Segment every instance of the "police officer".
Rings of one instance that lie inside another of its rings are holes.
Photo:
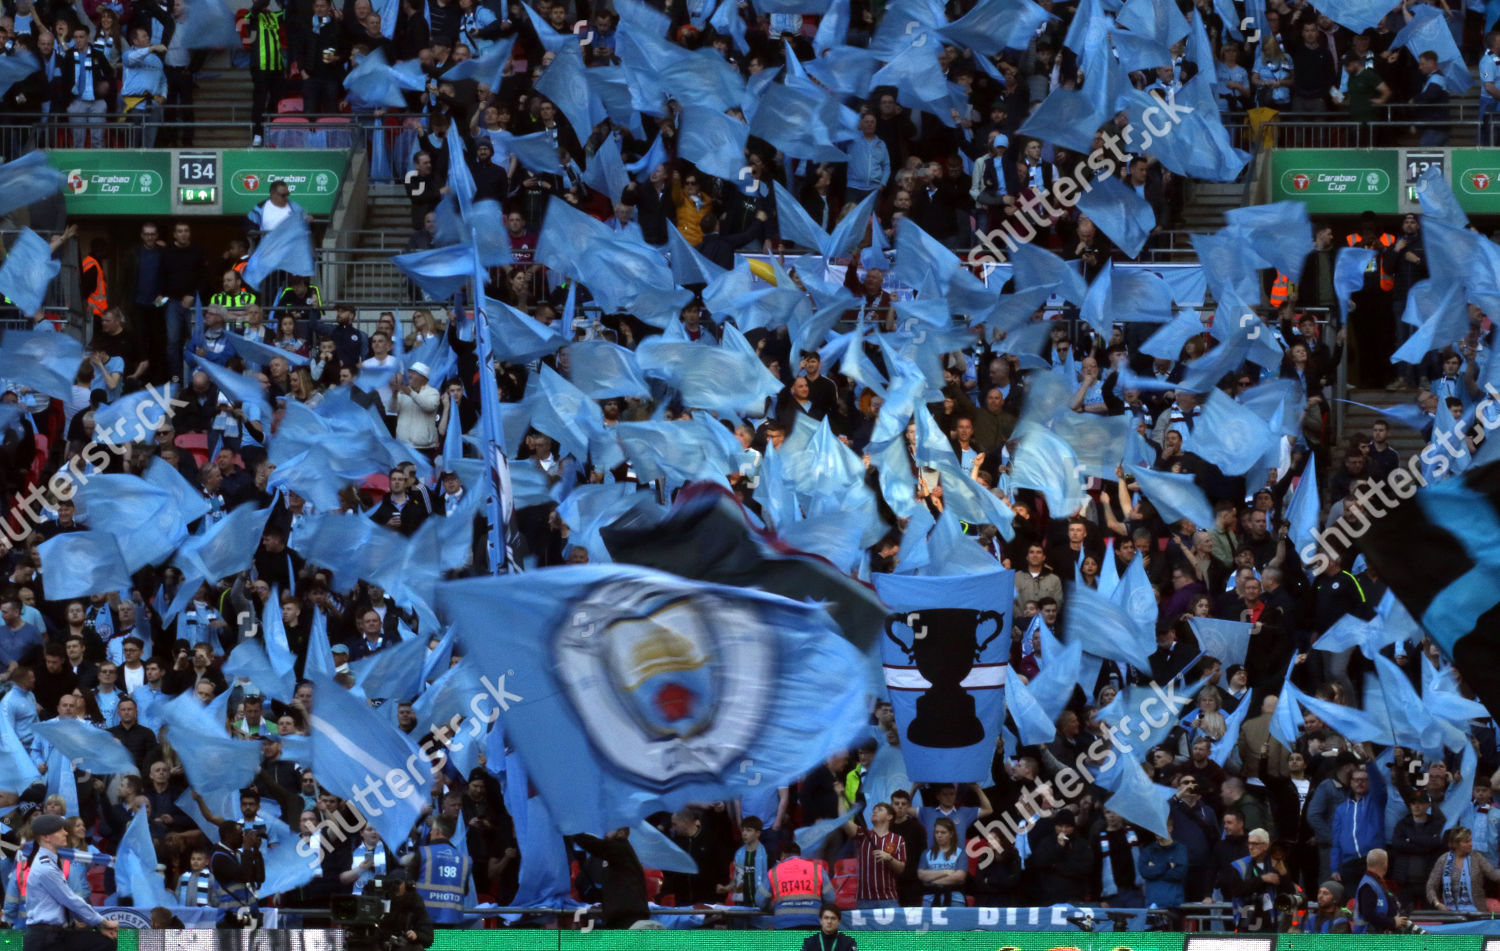
[[[429,844],[418,850],[417,866],[414,871],[416,891],[424,902],[433,923],[440,926],[459,926],[463,922],[462,909],[470,881],[471,863],[469,856],[460,852],[451,842],[455,829],[454,818],[444,815],[438,815],[432,819],[429,836]]]
[[[23,946],[24,951],[105,951],[113,948],[118,929],[116,922],[106,920],[71,890],[64,878],[58,863],[57,850],[67,842],[64,819],[53,815],[41,815],[33,821],[32,830],[38,849],[29,873],[26,894],[26,927]],[[97,927],[97,932],[84,929],[82,925]]]

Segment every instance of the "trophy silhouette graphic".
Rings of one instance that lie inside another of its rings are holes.
[[[962,682],[980,659],[982,652],[1001,632],[1004,617],[997,611],[944,608],[888,615],[885,627],[887,636],[907,655],[931,686],[916,700],[916,713],[907,729],[907,739],[917,745],[938,748],[961,748],[984,740],[984,726],[977,717],[975,701],[962,687]],[[910,645],[902,642],[895,631],[898,626],[906,627],[913,633]],[[994,628],[983,641],[979,640],[981,626],[987,623]]]

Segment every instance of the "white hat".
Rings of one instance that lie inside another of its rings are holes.
[[[427,364],[417,361],[412,364],[409,368],[409,372],[420,374],[425,378],[431,380],[431,371]]]

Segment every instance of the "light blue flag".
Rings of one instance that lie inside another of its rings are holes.
[[[493,345],[492,352],[497,359],[511,363],[525,363],[553,353],[566,344],[567,340],[554,325],[543,324],[516,308],[501,301],[486,298],[482,310],[484,318],[488,321]]]
[[[336,673],[336,670],[327,633],[327,617],[322,611],[314,610],[310,627],[309,640],[303,675],[308,679],[320,682],[331,682]]]
[[[66,174],[48,165],[46,151],[35,149],[0,166],[0,215],[8,214],[17,209],[59,193],[67,180]],[[29,56],[31,68],[23,76],[37,70],[40,66],[32,54],[22,51],[20,55],[14,54],[0,58],[0,63],[11,64]],[[0,78],[0,86],[5,85],[4,78]]]
[[[1030,0],[983,0],[961,18],[940,28],[936,32],[958,44],[973,50],[980,57],[990,57],[1004,49],[1024,49],[1042,25],[1057,18]]]
[[[422,75],[390,66],[382,50],[377,49],[356,60],[353,67],[343,80],[343,85],[348,94],[348,102],[357,109],[404,108],[407,103],[402,91],[420,92],[425,88],[426,79]]]
[[[1349,297],[1363,286],[1365,271],[1377,252],[1372,249],[1344,247],[1338,250],[1335,261],[1334,282],[1334,290],[1343,319],[1348,320]]]
[[[244,337],[231,331],[227,331],[224,336],[232,348],[245,362],[248,368],[267,368],[272,358],[279,357],[285,359],[292,368],[310,365],[310,359],[300,354]]]
[[[0,94],[7,92],[14,84],[42,69],[40,62],[33,52],[23,49],[17,49],[0,57]],[[15,186],[6,181],[3,192],[6,197],[3,201],[9,201],[18,196],[24,196],[29,193],[12,191]],[[1,214],[8,213],[23,205],[6,206]],[[3,175],[3,167],[0,167],[0,175]],[[61,181],[55,188],[60,189]]]
[[[1440,219],[1457,228],[1466,228],[1469,223],[1468,218],[1460,206],[1440,167],[1430,166],[1419,177],[1416,187],[1417,197],[1422,209],[1424,217]],[[0,167],[1,174],[4,167]]]
[[[200,359],[191,353],[187,355],[188,362],[206,374],[214,385],[226,399],[238,404],[251,403],[265,405],[266,399],[265,385],[255,378],[235,372],[206,359]]]
[[[624,166],[618,142],[612,134],[606,137],[589,161],[583,175],[584,182],[594,189],[606,195],[612,203],[618,202],[630,179]]]
[[[1147,498],[1154,505],[1165,521],[1172,523],[1186,518],[1198,527],[1212,526],[1215,522],[1213,508],[1191,475],[1155,471],[1143,466],[1133,465],[1128,467]]]
[[[519,756],[512,752],[504,756],[504,796],[506,809],[512,817],[519,849],[525,850],[520,862],[518,890],[512,900],[523,903],[520,907],[568,907],[578,903],[570,897],[571,883],[569,856],[563,837],[543,797],[532,794],[533,786]]]
[[[179,517],[185,522],[193,522],[208,512],[209,504],[195,488],[190,485],[177,469],[158,458],[153,460],[142,477],[150,484],[167,494]]]
[[[1134,258],[1139,255],[1157,222],[1154,213],[1148,204],[1121,181],[1114,178],[1100,178],[1078,198],[1077,205],[1128,257]]]
[[[678,156],[692,163],[702,172],[739,185],[748,180],[749,174],[745,160],[745,149],[750,127],[744,122],[717,110],[697,105],[685,105],[681,113],[678,140]]]
[[[524,2],[520,4],[544,49],[549,52],[558,53],[570,42],[577,42],[573,34],[560,32],[552,28],[546,19],[540,16],[530,5]]]
[[[72,380],[84,358],[82,345],[70,335],[51,331],[27,331],[11,330],[5,332],[0,360],[3,378],[50,395],[71,390]]]
[[[1395,663],[1376,652],[1374,658],[1381,696],[1395,742],[1412,749],[1431,750],[1441,747],[1442,728],[1428,709],[1427,694],[1419,697],[1404,672]]]
[[[360,804],[369,821],[386,842],[403,842],[428,801],[432,780],[427,759],[418,750],[414,743],[355,695],[332,682],[315,682],[317,703],[310,715],[313,743],[313,767],[320,785]],[[379,808],[372,808],[368,800],[372,788],[379,792]]]
[[[243,678],[253,685],[269,698],[289,703],[293,693],[293,679],[289,673],[283,674],[273,666],[262,637],[244,638],[233,650],[221,667],[227,677]],[[279,607],[274,610],[279,614]]]
[[[1233,712],[1226,716],[1226,729],[1224,735],[1218,740],[1211,743],[1210,758],[1221,767],[1235,748],[1240,736],[1241,727],[1251,711],[1250,697],[1243,697]]]
[[[1201,13],[1195,8],[1192,12],[1190,23],[1190,32],[1186,54],[1187,58],[1199,66],[1199,76],[1206,77],[1208,84],[1218,84],[1216,62],[1217,58],[1214,53],[1214,48],[1207,32]]]
[[[188,536],[187,528],[173,495],[136,476],[107,474],[95,476],[82,486],[77,496],[80,512],[86,513],[88,523],[117,538],[127,571],[133,573],[146,565],[163,562]]]
[[[1137,34],[1150,37],[1163,46],[1170,47],[1189,34],[1190,26],[1175,3],[1158,0],[1127,0],[1116,14],[1117,24]]]
[[[1380,26],[1392,9],[1392,5],[1386,0],[1325,0],[1324,6],[1319,8],[1319,12],[1324,13],[1331,19],[1357,34]]]
[[[603,419],[601,409],[580,390],[547,366],[543,365],[538,374],[534,375],[528,385],[526,400],[532,407],[531,425],[539,431],[558,441],[563,455],[570,455],[581,462],[587,458],[590,435],[603,427]]]
[[[261,894],[268,895],[281,894],[311,882],[321,871],[320,855],[315,851],[309,856],[304,856],[296,844],[299,840],[294,838],[290,841],[282,842],[268,848],[262,847],[265,879],[256,891]]]
[[[748,53],[749,47],[745,22],[739,12],[736,0],[721,0],[715,9],[709,23],[719,35],[730,36],[733,40],[735,49],[742,53]]]
[[[1193,617],[1188,620],[1203,652],[1221,661],[1226,668],[1232,665],[1241,665],[1245,663],[1250,643],[1252,624],[1245,622]]]
[[[1320,500],[1315,475],[1315,458],[1310,454],[1306,468],[1288,502],[1286,515],[1289,523],[1289,537],[1297,553],[1306,553],[1316,551],[1319,526]]]
[[[669,220],[665,222],[668,233],[668,254],[674,282],[682,286],[707,285],[720,275],[726,273],[723,268],[707,259],[685,240],[672,222]]]
[[[357,685],[369,699],[408,701],[414,699],[422,690],[424,683],[422,678],[427,650],[427,639],[423,637],[411,637],[350,664]]]
[[[679,393],[685,405],[715,412],[761,415],[765,413],[765,400],[776,395],[782,388],[780,383],[752,353],[748,356],[734,349],[721,345],[716,347],[690,342],[669,342],[660,337],[652,337],[641,343],[636,352],[641,371],[648,378],[661,379]]]
[[[1391,51],[1407,47],[1414,57],[1426,52],[1433,52],[1439,61],[1441,79],[1450,95],[1460,96],[1473,84],[1466,64],[1442,11],[1435,7],[1419,5],[1411,10],[1411,18],[1396,35],[1390,46]]]
[[[450,751],[472,747],[477,750],[483,742],[482,731],[497,714],[497,705],[504,697],[503,683],[498,685],[465,658],[442,673],[417,699],[413,706],[420,731],[435,729],[444,724],[456,723],[460,717],[465,721],[463,728],[451,742]]]
[[[626,171],[633,175],[637,183],[646,183],[654,169],[668,161],[670,157],[666,149],[662,136],[658,135],[652,142],[646,153],[635,161],[625,165]]]
[[[129,773],[135,770],[134,762],[130,754],[113,735],[84,721],[56,718],[35,724],[34,732],[71,762],[74,767],[102,774]]]
[[[248,569],[250,565],[271,512],[271,508],[257,509],[243,504],[196,536],[190,536],[177,552],[173,562],[189,577],[199,577],[215,581]]]
[[[1035,489],[1044,493],[1050,510],[1059,517],[1077,510],[1084,500],[1083,486],[1078,474],[1078,460],[1071,446],[1054,432],[1037,425],[1023,422],[1015,431],[1019,444],[1012,462],[1012,483],[1018,487]]]
[[[854,133],[840,131],[839,102],[814,87],[772,84],[764,88],[760,103],[751,122],[751,134],[767,140],[788,156],[816,161],[845,161],[846,155],[836,142],[852,139]]]
[[[872,77],[878,65],[878,58],[868,50],[846,46],[837,46],[819,54],[818,58],[802,64],[810,78],[842,95],[857,95],[859,91],[869,88]]]
[[[121,840],[117,852],[117,863],[136,863],[135,874],[125,875],[127,888],[136,907],[171,906],[177,904],[168,893],[157,870],[157,855],[150,833],[150,818],[146,809],[138,809],[133,815]]]
[[[247,286],[258,289],[273,272],[282,271],[295,276],[311,277],[316,274],[311,242],[311,233],[303,216],[290,214],[270,232],[262,234],[243,271],[243,278]],[[461,157],[454,157],[454,163],[462,166]]]
[[[390,259],[393,264],[435,300],[447,301],[473,281],[473,250],[467,245],[461,244],[445,247],[394,255]]]
[[[1313,231],[1305,203],[1298,201],[1283,201],[1275,203],[1228,209],[1225,213],[1229,231],[1243,238],[1249,247],[1266,265],[1286,274],[1293,283],[1300,280],[1304,259],[1313,249]]]
[[[1033,137],[1083,153],[1091,152],[1096,129],[1109,117],[1098,109],[1092,98],[1085,92],[1059,87],[1048,94],[1039,107],[1032,111],[1022,124],[1017,135]]]
[[[70,761],[54,748],[49,750],[46,755],[47,772],[45,776],[47,793],[49,797],[57,795],[62,797],[66,815],[79,815],[78,794],[75,774]]]
[[[58,599],[79,598],[127,589],[131,584],[129,571],[116,538],[102,530],[58,534],[36,548],[42,562],[42,571],[48,597]]]
[[[1018,290],[1052,284],[1057,284],[1054,293],[1069,302],[1081,305],[1086,298],[1087,286],[1077,268],[1064,261],[1055,254],[1031,244],[1026,244],[1018,247],[1012,256],[1014,284]]]
[[[1171,64],[1173,58],[1170,47],[1151,37],[1115,28],[1109,28],[1108,35],[1114,46],[1123,69],[1128,72],[1143,71],[1151,71],[1159,66]],[[1134,124],[1137,130],[1145,128],[1143,124]]]
[[[1443,349],[1463,337],[1469,331],[1469,318],[1464,285],[1453,284],[1448,286],[1434,308],[1419,327],[1391,356],[1390,362],[1420,363],[1424,355],[1431,351]]]
[[[859,808],[854,808],[837,817],[823,819],[796,829],[792,834],[801,854],[815,854],[827,837],[854,819],[860,812]]]
[[[1289,749],[1294,747],[1302,729],[1302,713],[1300,703],[1306,696],[1290,681],[1290,665],[1289,671],[1269,725],[1269,733]]]
[[[1149,656],[1156,650],[1154,631],[1138,623],[1127,608],[1117,603],[1119,593],[1125,588],[1123,581],[1115,596],[1107,597],[1086,586],[1076,587],[1071,591],[1064,626],[1067,643],[1081,646],[1084,651],[1097,656],[1130,664],[1141,670],[1150,670]],[[1150,608],[1154,617],[1155,603],[1152,597]]]
[[[49,242],[28,228],[22,228],[0,267],[0,293],[11,300],[24,316],[32,316],[43,306],[48,288],[60,271],[61,264],[53,258]]]
[[[455,82],[464,79],[474,79],[494,89],[499,88],[504,68],[510,61],[517,34],[493,41],[484,52],[451,67],[442,73],[442,80]]]
[[[1247,473],[1270,451],[1278,437],[1258,415],[1234,400],[1222,391],[1214,389],[1205,402],[1197,423],[1185,448],[1226,472]]]
[[[605,118],[602,104],[592,94],[586,78],[586,70],[577,37],[569,37],[561,44],[554,59],[545,69],[535,85],[536,93],[552,101],[570,124],[580,141],[586,141],[592,134],[594,127]]]
[[[593,400],[613,397],[636,398],[648,398],[651,392],[641,373],[634,352],[607,341],[583,341],[569,344],[565,349],[571,382]]]
[[[1356,708],[1345,706],[1305,694],[1297,698],[1304,712],[1316,715],[1329,727],[1355,743],[1370,741],[1385,744],[1395,742],[1389,732],[1372,716]]]
[[[195,717],[174,702],[159,703],[153,712],[169,725],[173,747],[182,757],[190,784],[206,796],[211,792],[239,790],[252,782],[262,763],[262,749],[259,741],[233,739],[223,735],[222,718],[217,725],[203,723],[200,718],[208,710],[192,696],[190,701],[198,707],[199,717]],[[210,726],[215,732],[204,732]]]
[[[979,781],[986,773],[1005,702],[1003,670],[1009,655],[1014,574],[1007,570],[995,570],[987,574],[947,578],[874,575],[877,593],[892,612],[886,619],[886,636],[880,643],[887,690],[902,737],[901,752],[912,781]],[[933,652],[945,648],[968,656],[972,665],[958,688],[964,696],[951,719],[939,722],[928,693],[933,687],[917,670]]]
[[[522,136],[516,136],[502,130],[488,133],[495,147],[496,156],[502,154],[515,156],[522,167],[531,172],[550,174],[563,174],[563,168],[557,148],[547,130]]]
[[[1172,794],[1172,788],[1151,782],[1140,765],[1133,760],[1123,764],[1118,771],[1119,779],[1117,787],[1113,793],[1105,802],[1105,807],[1133,824],[1164,837],[1170,835],[1167,823],[1169,808],[1168,800]]]
[[[503,729],[524,763],[531,782],[557,814],[559,829],[565,833],[632,825],[645,814],[691,802],[734,798],[751,785],[786,783],[804,774],[855,734],[865,718],[867,684],[848,673],[863,664],[857,649],[842,638],[823,610],[751,590],[695,584],[647,569],[617,566],[567,566],[522,577],[515,575],[444,583],[439,592],[439,611],[451,618],[472,664],[507,675],[495,690]],[[776,691],[748,690],[720,673],[726,669],[760,669],[762,662],[779,664]],[[587,673],[603,659],[595,645],[624,660],[620,679]],[[580,784],[594,793],[579,797]]]

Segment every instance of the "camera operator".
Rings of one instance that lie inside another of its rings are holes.
[[[1381,849],[1373,849],[1366,855],[1366,872],[1356,888],[1355,899],[1356,927],[1363,925],[1367,934],[1385,934],[1402,932],[1410,928],[1410,922],[1405,916],[1400,914],[1394,895],[1383,880],[1389,863],[1387,853]]]
[[[405,873],[398,870],[387,875],[389,909],[381,919],[380,928],[385,935],[385,951],[414,951],[430,947],[434,940],[434,927],[423,900],[414,890]]]

